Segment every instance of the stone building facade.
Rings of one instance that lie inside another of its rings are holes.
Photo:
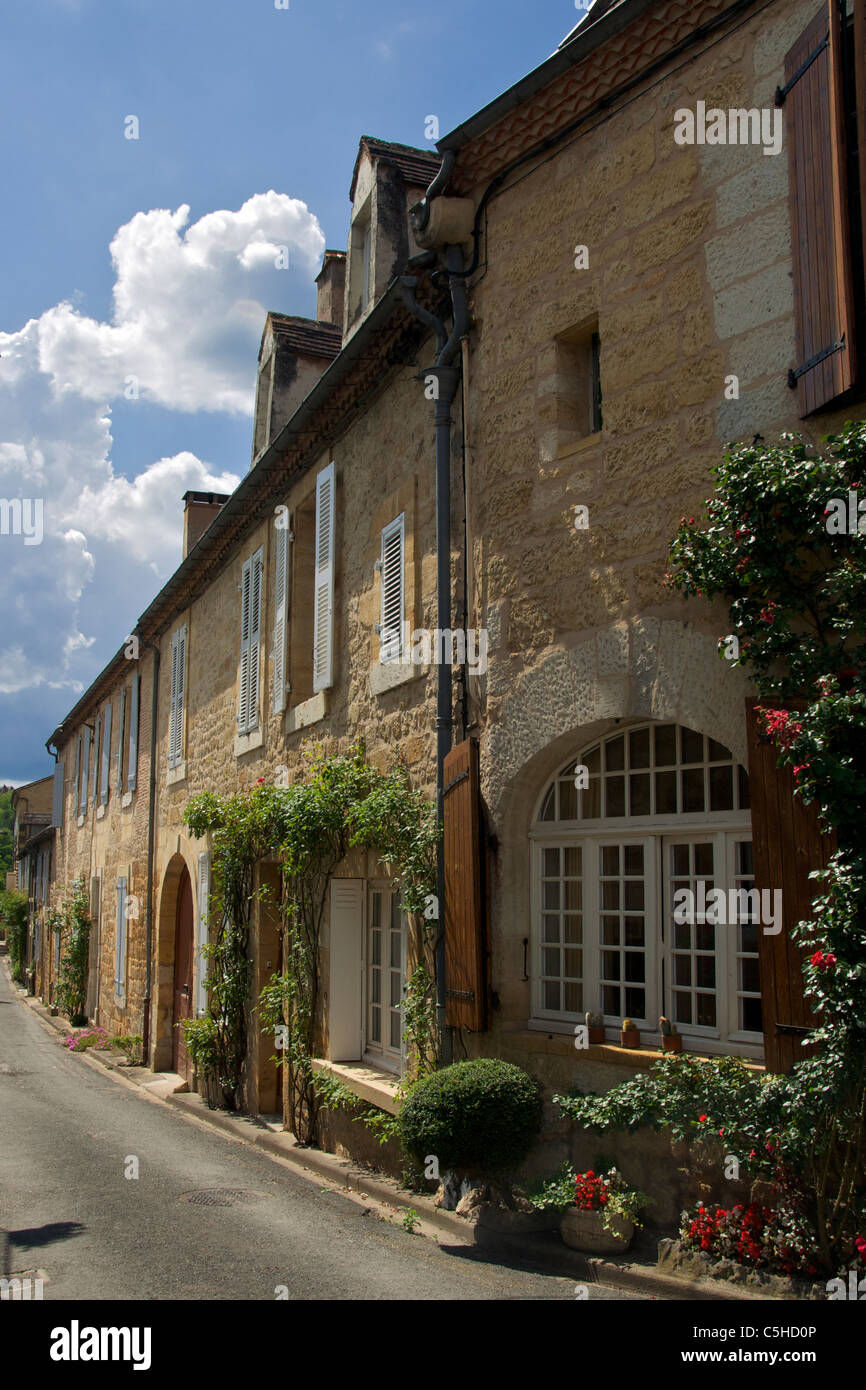
[[[863,223],[851,101],[845,236],[853,309],[832,369],[843,373],[816,409],[803,410],[807,358],[804,205],[787,144],[798,139],[796,82],[779,108],[798,40],[816,23],[836,35],[811,66],[862,94],[863,47],[855,64],[846,6],[805,0],[726,4],[719,0],[600,0],[548,62],[440,142],[438,155],[364,137],[354,174],[348,253],[326,252],[315,322],[269,314],[261,351],[252,468],[230,499],[199,500],[213,515],[126,644],[52,737],[65,771],[64,820],[58,836],[58,892],[80,875],[92,881],[99,918],[94,1014],[110,1031],[144,1031],[151,1066],[187,1071],[175,1023],[204,1002],[198,948],[205,937],[210,847],[191,838],[181,822],[189,796],[299,776],[310,740],[332,753],[363,737],[371,760],[385,769],[398,757],[423,792],[436,791],[436,665],[407,661],[392,628],[434,630],[437,563],[432,409],[424,373],[437,356],[428,315],[447,311],[442,279],[426,275],[444,243],[461,246],[470,311],[452,432],[451,578],[454,625],[485,636],[487,668],[454,672],[454,740],[477,739],[487,838],[488,1026],[454,1037],[455,1053],[507,1056],[554,1089],[610,1086],[657,1056],[659,1014],[673,1016],[690,1051],[764,1059],[758,929],[739,919],[713,933],[694,921],[678,936],[670,915],[675,886],[708,881],[735,891],[753,882],[745,704],[748,682],[718,655],[727,615],[705,603],[673,598],[663,585],[669,542],[682,515],[698,511],[726,443],[795,429],[815,444],[844,420],[866,416],[855,329],[863,317]],[[323,1056],[358,1093],[390,1110],[402,1065],[398,1003],[408,959],[388,874],[372,855],[346,862],[334,877],[324,942]],[[249,1108],[278,1107],[270,1040],[251,1040]],[[682,139],[685,113],[730,112],[737,140]],[[256,990],[275,968],[276,928],[263,912],[252,942]],[[107,795],[101,764],[95,797],[91,726],[112,708]],[[605,1041],[575,1052],[575,1029],[588,1009],[604,1014]],[[137,785],[116,767],[119,726],[127,764],[135,682]],[[627,1014],[641,1030],[643,1047],[624,1052],[617,1037]],[[402,293],[408,270],[428,318],[419,322]],[[441,165],[426,224],[416,208]]]

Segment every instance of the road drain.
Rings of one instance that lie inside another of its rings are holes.
[[[272,1194],[243,1189],[220,1188],[198,1191],[182,1194],[179,1200],[188,1203],[207,1206],[228,1207],[250,1205],[266,1198]]]

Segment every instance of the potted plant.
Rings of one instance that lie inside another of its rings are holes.
[[[635,1227],[641,1225],[640,1212],[653,1200],[637,1190],[630,1188],[615,1166],[603,1175],[596,1175],[592,1169],[575,1176],[574,1201],[565,1211],[560,1222],[560,1232],[564,1243],[573,1249],[593,1253],[613,1253],[627,1249],[633,1237]]]
[[[682,1052],[682,1038],[678,1031],[677,1026],[672,1020],[662,1015],[659,1019],[659,1029],[662,1039],[662,1049],[667,1052]]]
[[[640,1033],[631,1018],[626,1017],[623,1021],[621,1029],[621,1045],[625,1048],[640,1048]]]
[[[602,1044],[605,1040],[605,1035],[603,1013],[596,1011],[587,1011],[585,1015],[585,1021],[588,1032],[588,1040],[589,1044]]]

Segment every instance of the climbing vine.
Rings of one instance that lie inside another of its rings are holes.
[[[4,928],[9,953],[13,979],[17,982],[23,981],[23,968],[29,909],[28,899],[26,894],[14,889],[0,891],[0,923]]]
[[[318,1109],[323,1102],[312,1065],[320,1015],[320,941],[329,881],[338,864],[352,848],[374,850],[382,863],[392,868],[407,914],[420,915],[435,884],[435,849],[438,838],[434,808],[410,783],[402,767],[383,774],[367,762],[362,743],[343,755],[326,758],[318,748],[310,753],[308,776],[287,788],[264,785],[223,799],[207,793],[190,801],[184,819],[195,836],[213,835],[214,909],[222,923],[212,957],[210,1011],[218,1031],[229,1032],[221,1013],[232,1003],[231,1071],[226,1067],[223,1090],[229,1081],[238,1094],[245,1043],[245,1007],[249,980],[248,935],[253,901],[263,893],[253,891],[255,864],[268,857],[276,859],[281,868],[280,917],[283,938],[281,967],[262,990],[258,1004],[260,1027],[283,1041],[278,1053],[288,1072],[288,1125],[302,1142],[316,1143]],[[416,994],[431,986],[417,978],[412,999],[413,1043],[420,1059],[429,1057],[431,1042],[424,1021],[425,1007]],[[232,949],[220,949],[221,936]]]
[[[60,1013],[68,1017],[73,1025],[86,1022],[86,1002],[91,922],[89,912],[89,898],[83,877],[74,881],[71,900],[50,911],[45,915],[50,934],[52,930],[60,936],[60,953],[57,979],[56,1002]]]

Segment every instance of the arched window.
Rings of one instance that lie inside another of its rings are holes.
[[[747,774],[726,747],[698,732],[671,723],[645,724],[617,731],[581,750],[561,770],[542,793],[533,830],[533,1024],[570,1029],[589,1010],[602,1011],[611,1040],[626,1016],[643,1031],[656,1035],[661,1013],[673,1018],[688,1047],[761,1056],[762,1032],[757,933],[776,924],[761,921],[754,888]]]

